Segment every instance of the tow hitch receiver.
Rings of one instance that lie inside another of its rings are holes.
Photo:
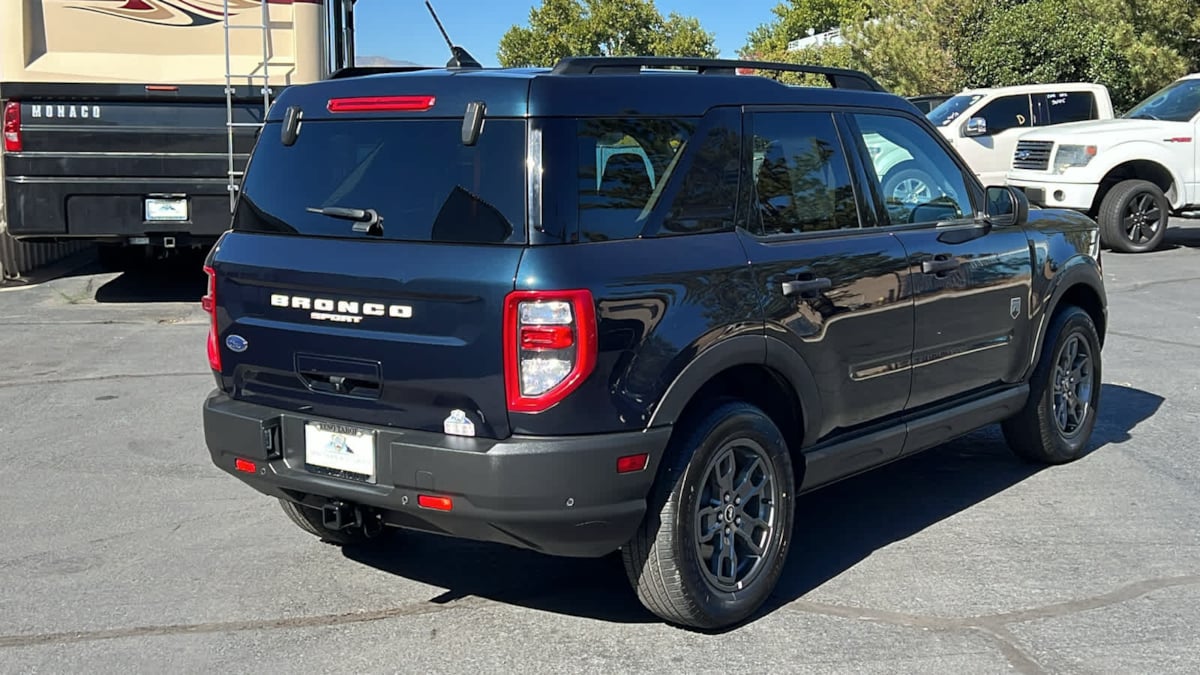
[[[322,520],[325,527],[331,530],[340,530],[350,527],[358,526],[362,524],[361,512],[352,505],[341,501],[332,501],[322,505]]]
[[[326,529],[337,531],[353,527],[361,527],[367,536],[373,536],[379,533],[383,526],[381,519],[378,513],[368,510],[340,500],[332,500],[322,505],[322,523]]]

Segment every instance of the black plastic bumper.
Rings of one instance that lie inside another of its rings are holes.
[[[666,428],[642,432],[566,437],[511,437],[503,441],[356,425],[376,431],[376,481],[369,483],[312,473],[305,468],[304,428],[307,421],[335,422],[233,400],[215,390],[204,403],[205,438],[214,463],[263,493],[317,507],[336,499],[378,512],[386,524],[477,540],[497,542],[563,556],[600,557],[621,547],[635,531],[646,511],[646,500],[671,429]],[[618,457],[647,452],[650,460],[643,471],[617,474]],[[418,506],[418,495],[451,496],[453,509],[443,512]],[[255,463],[255,473],[240,472],[234,464],[239,457]]]
[[[211,179],[163,178],[159,179],[37,178],[16,177],[9,175],[5,182],[6,218],[10,233],[20,238],[73,238],[122,240],[130,236],[164,235],[215,238],[229,228],[231,219],[227,186],[223,180]],[[144,210],[145,198],[153,196],[186,196],[188,201],[188,219],[179,221],[146,221]]]

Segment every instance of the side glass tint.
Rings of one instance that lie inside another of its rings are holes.
[[[752,178],[755,191],[755,206],[761,218],[762,234],[768,235],[834,230],[859,227],[857,208],[846,157],[831,114],[825,113],[782,113],[755,113],[749,116],[753,149]]]
[[[867,167],[869,178],[875,181],[885,202],[889,224],[896,225],[973,218],[974,212],[962,169],[926,129],[909,119],[890,115],[856,114],[854,119],[871,160]]]

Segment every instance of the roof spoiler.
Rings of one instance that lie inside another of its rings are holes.
[[[434,66],[407,65],[397,65],[393,66],[385,65],[379,66],[349,66],[342,68],[331,74],[330,79],[342,79],[361,76],[390,73],[398,73],[434,69]]]
[[[852,89],[883,92],[887,91],[871,76],[861,71],[831,67],[770,61],[647,56],[623,57],[567,57],[560,60],[550,73],[558,75],[632,74],[640,73],[643,68],[668,69],[693,69],[702,74],[725,75],[735,75],[739,69],[767,70],[822,75],[833,88]]]

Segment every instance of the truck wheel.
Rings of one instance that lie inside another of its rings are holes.
[[[1051,464],[1062,464],[1076,459],[1083,454],[1096,422],[1101,386],[1101,351],[1096,328],[1090,316],[1078,307],[1068,306],[1054,317],[1045,338],[1041,356],[1030,383],[1030,398],[1019,413],[1002,424],[1002,429],[1008,444],[1014,453],[1028,461]]]
[[[784,437],[768,416],[755,406],[739,402],[724,402],[678,425],[649,499],[647,515],[636,534],[621,551],[627,575],[642,604],[659,617],[677,624],[704,629],[723,628],[741,622],[759,609],[774,588],[782,571],[791,536],[794,503],[792,466]]]
[[[319,538],[326,543],[342,546],[354,546],[385,541],[392,528],[384,527],[378,532],[370,534],[361,526],[337,530],[326,528],[322,521],[322,515],[320,510],[283,499],[279,499],[281,507],[290,520],[303,530]]]
[[[1126,180],[1116,185],[1106,194],[1101,203],[1098,215],[1102,243],[1113,250],[1130,253],[1148,252],[1157,249],[1164,240],[1170,213],[1170,205],[1161,189],[1153,183],[1142,180]]]
[[[914,161],[909,160],[899,164],[889,171],[883,182],[882,186],[884,199],[889,202],[893,201],[909,206],[931,202],[934,198],[935,180]]]

